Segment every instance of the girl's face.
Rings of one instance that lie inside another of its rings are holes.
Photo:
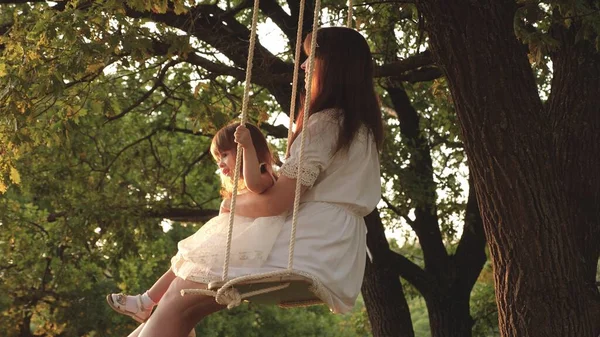
[[[224,151],[219,153],[219,157],[217,158],[217,162],[220,170],[222,174],[228,177],[233,177],[236,159],[236,148]]]

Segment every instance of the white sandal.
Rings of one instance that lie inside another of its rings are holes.
[[[110,307],[117,312],[131,317],[135,320],[140,323],[145,323],[149,318],[152,312],[152,308],[144,308],[141,299],[141,295],[134,296],[136,300],[136,307],[137,311],[134,312],[130,310],[127,310],[126,305],[127,295],[120,293],[118,294],[111,294],[107,295],[106,299]],[[195,329],[192,329],[188,335],[188,337],[196,337]]]
[[[127,295],[121,293],[117,294],[109,294],[106,298],[108,303],[111,308],[117,312],[131,317],[139,323],[143,323],[147,321],[150,316],[152,312],[152,308],[145,308],[142,303],[141,299],[141,295],[133,296],[136,300],[136,304],[134,309],[129,308],[128,309],[126,305],[127,301]]]

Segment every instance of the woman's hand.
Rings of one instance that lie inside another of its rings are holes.
[[[245,149],[253,146],[253,144],[250,132],[248,128],[247,129],[245,125],[239,125],[236,129],[234,136],[235,142],[240,144]]]

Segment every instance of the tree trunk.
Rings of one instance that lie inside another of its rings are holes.
[[[20,325],[20,332],[19,337],[32,337],[33,335],[31,331],[31,314],[29,313],[25,313],[23,319],[23,320]]]
[[[591,43],[576,38],[578,26],[575,22],[560,38],[561,48],[553,58],[554,72],[551,96],[546,104],[541,103],[525,49],[515,36],[513,27],[516,5],[515,1],[462,1],[422,0],[417,2],[420,11],[424,15],[433,53],[448,79],[461,126],[466,150],[470,163],[493,263],[501,336],[597,337],[600,333],[600,298],[592,272],[596,267],[600,251],[600,141],[600,57]]]
[[[469,295],[451,294],[444,298],[437,298],[426,302],[430,321],[431,337],[472,337],[473,320],[470,315],[469,307]]]
[[[366,269],[362,287],[362,293],[374,337],[414,337],[414,333],[408,306],[396,268],[392,267],[392,261],[381,257],[390,249],[384,233],[384,227],[376,210],[365,218],[368,230],[367,237],[368,245],[373,257],[373,262],[367,259]]]

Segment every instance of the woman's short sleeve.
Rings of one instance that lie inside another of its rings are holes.
[[[306,132],[304,147],[301,166],[300,179],[302,185],[312,187],[322,171],[328,167],[334,154],[334,150],[337,142],[340,124],[338,120],[331,113],[325,112],[320,112],[312,115],[302,132]],[[300,157],[300,151],[301,135],[299,135],[291,146],[289,157],[281,168],[280,173],[289,178],[298,179],[298,168]]]

